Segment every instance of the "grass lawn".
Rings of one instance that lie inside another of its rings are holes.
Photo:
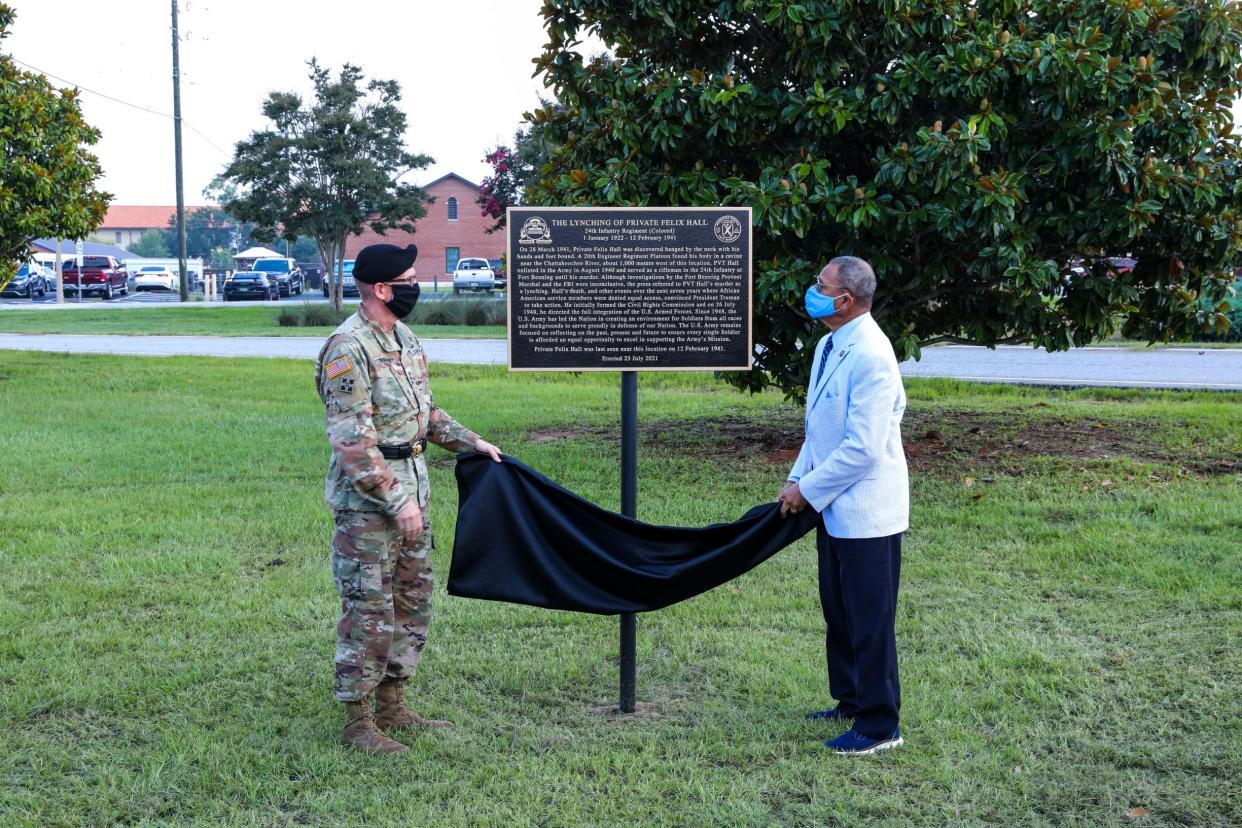
[[[205,306],[198,307],[102,308],[77,310],[0,310],[0,332],[17,333],[236,336],[328,336],[336,326],[310,327],[279,327],[276,321],[280,308],[261,306]],[[413,329],[422,338],[506,338],[505,326],[417,325]]]
[[[307,362],[7,353],[0,374],[5,415],[0,425],[0,568],[0,826],[93,825],[413,826],[1240,825],[1242,817],[1242,395],[1049,390],[910,380],[906,436],[913,472],[913,524],[906,540],[898,629],[907,747],[865,759],[827,756],[819,742],[839,732],[801,717],[827,703],[813,541],[808,537],[734,583],[639,620],[639,714],[615,715],[617,620],[445,596],[456,503],[450,455],[433,448],[433,521],[438,537],[437,624],[411,695],[419,712],[456,721],[456,730],[403,738],[413,749],[400,759],[367,757],[337,748],[342,712],[330,695],[336,601],[328,566],[329,513],[320,502],[327,451]],[[801,427],[800,412],[774,395],[740,396],[697,374],[642,376],[639,516],[650,522],[693,525],[731,519],[779,490]],[[432,369],[438,403],[508,451],[595,501],[616,509],[618,380],[610,374],[509,375],[499,368],[447,366]]]

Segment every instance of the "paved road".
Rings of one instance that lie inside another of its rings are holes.
[[[1162,348],[1139,350],[1117,347],[1091,347],[1056,353],[1015,346],[998,348],[994,351],[976,346],[944,346],[925,349],[921,362],[906,362],[901,366],[903,375],[942,377],[992,382],[1068,386],[1172,388],[1242,391],[1242,349]]]
[[[1202,389],[1242,391],[1242,349],[1165,348],[1140,351],[1122,348],[1085,348],[1054,354],[1022,347],[1003,347],[996,350],[966,346],[948,346],[925,349],[922,361],[902,364],[902,374],[1007,383],[1049,385]],[[0,334],[0,349],[150,355],[181,355],[315,359],[323,341],[321,337],[228,337]],[[471,364],[507,364],[507,346],[504,340],[423,339],[432,361]]]

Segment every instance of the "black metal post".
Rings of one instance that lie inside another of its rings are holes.
[[[621,387],[621,451],[622,457],[621,480],[621,513],[632,518],[636,516],[637,480],[637,371],[623,371]],[[623,613],[620,617],[620,693],[619,710],[624,713],[634,712],[636,691],[635,658],[637,617],[635,613]]]

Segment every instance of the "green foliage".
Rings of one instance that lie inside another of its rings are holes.
[[[318,246],[313,238],[307,236],[300,237],[291,244],[289,256],[300,262],[319,262],[319,251]]]
[[[419,302],[407,322],[416,325],[461,325],[472,327],[504,325],[507,321],[507,306],[503,300],[489,299],[443,299],[443,300]]]
[[[856,4],[779,0],[712,2],[633,0],[549,0],[543,7],[549,42],[536,68],[547,71],[559,104],[532,113],[532,124],[556,149],[528,198],[538,204],[627,205],[748,205],[754,208],[757,370],[728,380],[752,391],[772,382],[790,394],[802,394],[818,329],[801,311],[801,294],[830,256],[853,253],[872,261],[881,283],[873,312],[903,359],[930,342],[1019,343],[1060,350],[1105,337],[1119,324],[1125,337],[1153,341],[1181,340],[1216,325],[1242,239],[1240,156],[1230,105],[1238,97],[1242,7],[1224,0],[1180,4],[1161,0],[1085,3],[1068,0],[1002,0],[969,4],[946,0]],[[585,61],[573,48],[586,31],[601,37],[616,54]],[[1115,273],[1106,260],[1126,253],[1139,260],[1132,273]],[[1073,259],[1086,263],[1086,278],[1070,278]]]
[[[196,303],[189,306],[172,306],[158,305],[130,309],[120,314],[107,307],[87,308],[67,314],[45,312],[38,310],[6,310],[0,314],[0,331],[10,333],[237,336],[304,336],[312,334],[327,336],[339,323],[331,322],[316,328],[280,327],[272,308],[220,303]],[[507,335],[504,326],[425,325],[419,320],[420,303],[412,321],[419,336],[425,339],[443,338],[502,339]],[[358,307],[352,303],[345,310],[351,313]],[[503,320],[503,305],[499,310]]]
[[[77,90],[57,90],[41,75],[20,70],[8,55],[0,53],[0,287],[11,280],[19,263],[27,258],[30,242],[39,237],[85,239],[103,220],[111,195],[95,188],[102,171],[97,159],[87,148],[99,141],[100,131],[86,123],[82,115]],[[0,42],[6,37],[17,14],[11,7],[0,2]]]
[[[480,185],[477,203],[482,209],[483,215],[489,216],[496,221],[486,232],[490,234],[502,229],[506,223],[506,207],[522,205],[524,193],[538,183],[540,172],[549,159],[550,149],[541,132],[528,124],[518,128],[514,135],[513,146],[499,145],[485,155],[484,161],[492,166],[492,174],[485,178]],[[553,106],[546,102],[542,103],[546,107]]]
[[[204,207],[187,211],[185,216],[187,257],[209,259],[214,250],[221,248],[240,250],[258,241],[251,236],[255,228],[253,224],[239,220],[220,208]],[[175,252],[177,247],[176,214],[170,217],[165,236],[169,249]]]
[[[274,128],[258,131],[236,145],[234,158],[214,184],[226,211],[255,225],[252,237],[264,244],[280,237],[293,241],[305,235],[316,240],[322,261],[330,265],[340,261],[348,236],[360,234],[367,226],[378,233],[392,228],[414,231],[414,221],[425,214],[428,197],[420,187],[399,181],[403,175],[430,165],[431,157],[410,153],[405,146],[406,115],[400,107],[400,86],[394,81],[366,80],[360,67],[346,63],[335,79],[313,59],[308,63],[315,96],[311,102],[292,92],[271,92],[263,106],[263,115],[271,121]],[[333,305],[342,308],[339,270],[334,269]]]
[[[906,537],[897,625],[907,748],[853,762],[826,755],[819,742],[841,732],[801,717],[827,700],[814,538],[806,538],[731,584],[639,619],[638,715],[617,716],[617,619],[467,599],[445,593],[458,508],[452,455],[429,446],[435,624],[407,698],[420,713],[455,720],[455,731],[396,734],[412,751],[401,757],[366,757],[337,746],[343,712],[331,696],[333,631],[341,608],[325,554],[333,524],[321,493],[329,452],[307,361],[11,353],[2,385],[9,410],[40,415],[0,417],[3,598],[0,602],[0,823],[9,828],[100,826],[588,826],[809,828],[813,826],[1207,828],[1242,825],[1242,537],[1238,472],[1191,472],[1242,455],[1238,394],[1024,388],[913,379],[910,420],[943,431],[952,449],[913,477],[913,529]],[[797,432],[802,413],[771,395],[737,396],[700,374],[642,374],[639,519],[658,525],[693,526],[734,519],[774,492],[790,462],[765,452],[774,430]],[[615,374],[509,374],[504,367],[431,363],[435,404],[572,490],[611,509],[618,503]],[[1076,436],[1134,434],[1118,449],[1081,460],[1038,438],[1000,464],[975,461],[973,448],[1058,427]]]
[[[233,259],[234,251],[228,247],[215,247],[210,250],[204,260],[212,269],[220,271],[228,270],[234,268],[234,261]]]
[[[1213,332],[1199,337],[1202,341],[1217,342],[1242,342],[1242,278],[1233,284],[1233,295],[1226,300],[1229,307],[1223,314],[1225,324],[1218,322]]]
[[[173,254],[168,243],[165,232],[157,230],[148,230],[128,249],[135,255],[147,258],[170,258]]]
[[[314,304],[304,301],[300,307],[292,308],[287,307],[280,310],[277,315],[277,325],[281,327],[314,327],[337,326],[353,312],[352,308],[347,311],[334,309],[330,304]]]

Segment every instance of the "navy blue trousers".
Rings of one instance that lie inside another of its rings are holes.
[[[885,537],[858,539],[834,538],[820,525],[817,534],[819,585],[822,608],[827,627],[826,634],[829,691],[844,712],[854,719],[854,729],[869,738],[886,738],[897,728],[899,720],[900,692],[894,627],[901,559],[901,533]]]

